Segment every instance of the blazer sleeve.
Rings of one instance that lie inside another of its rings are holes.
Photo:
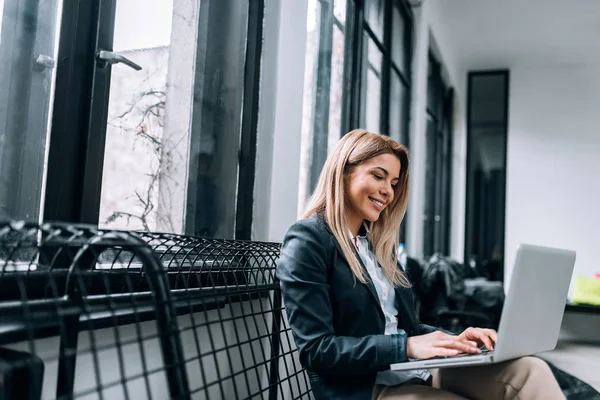
[[[402,332],[394,335],[372,335],[360,337],[337,336],[333,329],[332,306],[329,298],[330,286],[328,282],[328,254],[333,247],[331,236],[318,233],[318,228],[308,220],[301,220],[294,224],[286,233],[276,271],[279,279],[290,327],[299,352],[300,360],[305,367],[317,373],[340,376],[358,376],[389,369],[390,364],[406,361],[406,334]]]
[[[437,331],[441,331],[451,335],[455,335],[455,333],[439,328],[425,324],[421,323],[418,324],[419,332],[421,335],[431,333]]]

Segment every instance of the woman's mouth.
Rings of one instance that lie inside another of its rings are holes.
[[[380,212],[384,207],[384,203],[380,201],[369,197],[369,199],[376,207]]]

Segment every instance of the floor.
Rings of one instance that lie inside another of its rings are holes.
[[[600,391],[600,354],[600,344],[589,344],[567,341],[561,341],[553,351],[539,354],[540,357],[552,363],[564,371],[580,379]]]

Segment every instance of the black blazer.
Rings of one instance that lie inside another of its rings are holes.
[[[406,346],[407,337],[433,332],[437,329],[420,323],[415,316],[413,296],[411,289],[395,288],[399,333],[395,335],[384,335],[385,319],[373,283],[363,284],[355,278],[333,234],[323,219],[315,214],[310,218],[296,222],[286,233],[276,271],[280,284],[289,322],[302,364],[308,371],[315,399],[371,400],[377,372],[389,369],[390,364],[407,361]]]

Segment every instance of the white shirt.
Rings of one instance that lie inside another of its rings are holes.
[[[352,241],[356,247],[359,255],[370,276],[378,295],[380,305],[385,317],[385,335],[398,334],[398,322],[397,318],[398,312],[396,305],[395,292],[393,285],[388,280],[379,264],[375,261],[375,257],[371,250],[367,232],[364,236],[359,235],[355,237],[351,234]],[[415,370],[406,372],[394,371],[390,370],[379,372],[376,379],[376,383],[389,386],[399,385],[413,378],[419,378],[426,382],[430,375],[429,369]]]

